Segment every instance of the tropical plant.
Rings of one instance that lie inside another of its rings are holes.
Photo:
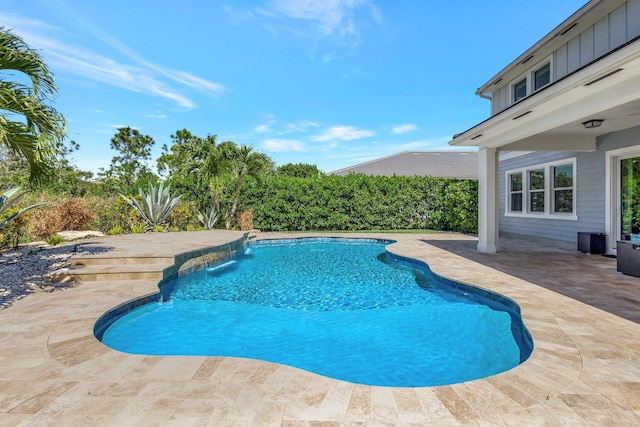
[[[220,213],[213,207],[212,207],[205,210],[204,214],[199,211],[197,215],[199,220],[205,228],[209,230],[214,229],[216,224],[220,218]]]
[[[21,198],[24,196],[25,192],[19,193],[20,187],[14,187],[4,192],[0,197],[0,217],[9,209]],[[0,229],[17,217],[30,210],[40,206],[44,205],[44,203],[39,203],[18,210],[12,213],[6,218],[0,221]]]
[[[165,186],[161,183],[157,188],[150,183],[148,185],[149,192],[145,194],[142,189],[139,189],[140,202],[133,197],[130,198],[121,194],[121,197],[135,209],[145,223],[145,230],[151,230],[162,226],[166,221],[168,216],[181,199],[182,195],[174,196],[170,194],[170,185]]]
[[[157,165],[158,171],[162,174],[166,173],[168,182],[189,200],[197,202],[200,207],[211,206],[220,211],[219,203],[221,190],[220,176],[223,172],[225,163],[216,144],[216,135],[209,134],[204,138],[194,135],[185,128],[170,136],[173,142],[170,148],[164,145],[162,155],[158,158]]]
[[[25,43],[23,39],[0,26],[0,144],[4,145],[27,161],[31,180],[38,180],[52,170],[55,162],[56,145],[64,139],[66,132],[66,123],[64,117],[50,105],[57,92],[53,76],[39,54]],[[26,84],[5,80],[4,75],[25,77],[31,84]]]
[[[232,205],[226,219],[226,228],[231,229],[231,222],[234,217],[238,205],[243,179],[248,176],[255,178],[259,178],[268,174],[274,169],[273,162],[266,154],[254,151],[253,147],[244,145],[239,146],[232,142],[225,142],[220,144],[219,148],[227,165],[227,169],[230,173],[235,182],[235,187],[233,201]]]

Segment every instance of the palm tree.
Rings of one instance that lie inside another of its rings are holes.
[[[224,142],[218,146],[224,160],[226,160],[228,169],[231,173],[235,181],[235,192],[232,206],[226,221],[226,228],[230,229],[232,220],[235,214],[240,194],[241,186],[244,177],[249,176],[256,178],[260,178],[273,169],[273,162],[267,155],[256,151],[252,147],[244,145],[239,146],[232,142]]]
[[[53,76],[39,54],[27,45],[21,38],[0,26],[0,142],[26,160],[29,166],[30,178],[37,180],[46,174],[54,164],[56,144],[62,141],[66,132],[66,123],[64,117],[49,104],[54,99],[57,92]],[[25,75],[29,80],[31,85],[5,80],[3,71]]]

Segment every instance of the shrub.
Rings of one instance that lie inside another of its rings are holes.
[[[58,208],[58,215],[61,220],[60,222],[63,230],[81,230],[96,217],[95,213],[89,209],[83,199],[77,198],[73,198],[61,204]]]
[[[117,225],[108,230],[108,234],[111,235],[116,235],[123,234],[123,228],[119,225]]]
[[[134,233],[144,233],[144,226],[140,225],[134,225],[131,227],[131,231]]]
[[[96,215],[95,219],[87,225],[88,228],[100,231],[107,234],[112,228],[118,226],[122,228],[127,227],[129,214],[133,209],[123,200],[119,197],[107,197],[91,196],[86,199],[87,205]]]
[[[181,201],[169,214],[167,218],[167,222],[170,227],[175,228],[179,230],[183,230],[187,229],[188,225],[192,225],[197,224],[196,209],[194,202],[189,202]]]
[[[67,230],[81,230],[97,216],[86,205],[83,199],[75,198],[69,199],[61,196],[61,198],[50,200],[48,209],[42,209],[42,212],[36,217],[32,221],[33,228],[32,233],[40,239],[45,239],[60,231]]]
[[[465,232],[477,231],[477,181],[429,177],[381,176],[367,176],[359,173],[345,176],[326,175],[316,178],[298,178],[287,176],[274,176],[260,185],[253,184],[243,188],[239,209],[252,211],[254,227],[266,231],[380,230],[399,230],[403,229],[424,230],[449,230]]]
[[[56,235],[53,235],[49,237],[46,240],[48,244],[54,246],[62,243],[66,240],[60,236]]]
[[[253,216],[251,212],[252,211],[244,211],[237,217],[237,221],[239,225],[241,230],[244,231],[252,230],[254,228],[253,225]]]
[[[28,241],[27,234],[30,224],[30,213],[26,212],[16,216],[10,221],[5,224],[0,230],[0,247],[12,247],[17,248],[20,244]],[[21,209],[17,208],[13,208],[5,211],[0,217],[0,222],[13,215]]]

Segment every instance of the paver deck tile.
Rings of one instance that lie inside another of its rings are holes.
[[[93,336],[93,326],[98,317],[117,304],[157,291],[156,280],[113,280],[86,282],[57,292],[32,294],[0,312],[0,425],[86,425],[337,426],[414,425],[453,426],[503,426],[546,425],[563,426],[640,425],[640,279],[615,272],[615,260],[503,238],[500,254],[477,254],[475,237],[449,233],[435,234],[350,234],[346,236],[385,238],[397,241],[387,248],[393,253],[423,260],[438,274],[499,292],[517,301],[536,345],[530,358],[518,367],[492,377],[448,386],[417,388],[374,387],[340,381],[274,363],[232,357],[166,357],[123,354],[106,347]],[[186,233],[156,233],[98,238],[83,242],[85,259],[100,257],[127,259],[127,268],[159,259],[170,260],[176,254],[229,243],[244,236],[239,232],[210,231]],[[263,233],[258,238],[291,238],[291,234]]]

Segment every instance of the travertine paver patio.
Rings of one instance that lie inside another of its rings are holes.
[[[519,302],[525,322],[535,341],[534,353],[525,363],[505,373],[480,380],[448,386],[409,389],[365,386],[333,380],[286,366],[254,360],[216,357],[157,357],[123,354],[103,346],[92,334],[95,320],[110,307],[157,289],[155,280],[100,280],[55,293],[31,295],[0,312],[0,425],[83,425],[344,426],[376,425],[496,426],[621,426],[640,425],[640,325],[637,320],[640,279],[616,274],[614,260],[566,251],[523,247],[511,241],[512,249],[496,255],[475,254],[475,238],[457,234],[374,234],[375,238],[388,238],[398,241],[387,248],[392,252],[424,260],[439,274],[501,292]],[[161,256],[228,242],[241,237],[237,232],[194,232],[105,237],[85,245],[106,248],[105,252],[85,257],[117,255],[128,259]],[[598,295],[592,302],[615,309],[618,300],[629,302],[620,313],[635,322],[599,309],[553,291],[552,289],[572,288],[576,295],[594,293]],[[292,235],[263,233],[258,238],[288,237]]]

